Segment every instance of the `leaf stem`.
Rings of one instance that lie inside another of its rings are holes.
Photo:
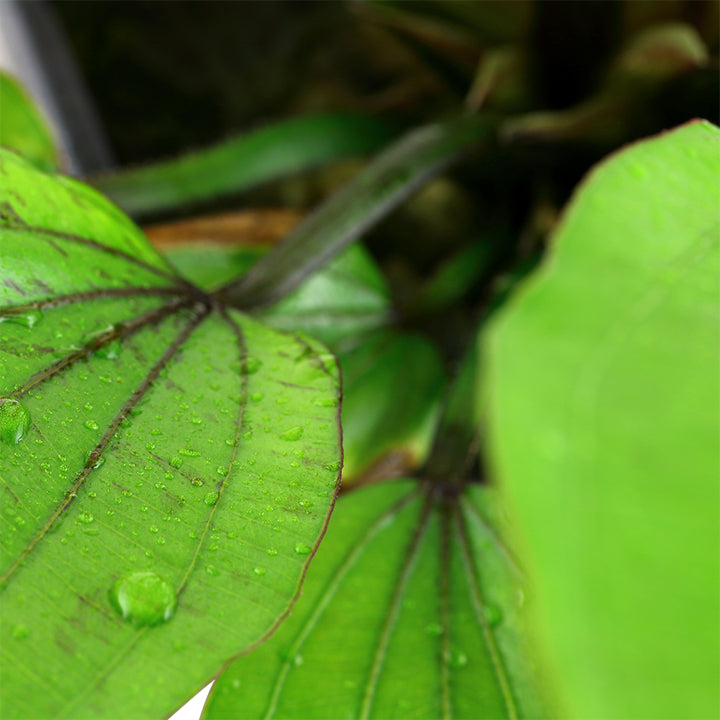
[[[461,116],[447,121],[415,130],[389,148],[303,222],[280,244],[257,262],[248,273],[217,291],[226,302],[244,310],[273,303],[299,286],[304,280],[387,215],[425,183],[472,150],[496,136],[496,122],[485,117]]]

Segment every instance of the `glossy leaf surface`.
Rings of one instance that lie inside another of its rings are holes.
[[[152,212],[167,211],[223,195],[239,192],[259,184],[280,178],[347,157],[373,152],[389,141],[391,137],[386,125],[368,116],[336,114],[293,118],[264,127],[206,149],[167,161],[96,177],[92,181],[94,186],[131,214],[141,216]]]
[[[57,169],[58,155],[55,143],[47,123],[29,96],[16,80],[5,73],[0,72],[0,144],[16,151],[41,170],[50,171]]]
[[[336,491],[341,459],[338,420],[339,378],[334,358],[317,342],[302,335],[281,333],[222,305],[178,277],[129,220],[85,185],[37,172],[12,153],[3,153],[0,258],[0,476],[1,480],[0,660],[3,718],[159,717],[167,715],[207,681],[228,658],[259,641],[289,608],[327,519]]]
[[[501,313],[486,339],[489,370],[486,382],[494,471],[507,492],[538,601],[532,615],[566,712],[572,716],[613,718],[714,717],[720,704],[719,614],[720,518],[718,403],[719,235],[720,131],[707,122],[695,122],[621,150],[594,170],[577,191],[553,240],[550,258]]]
[[[278,303],[262,310],[259,315],[267,324],[280,329],[306,332],[325,342],[337,352],[343,375],[343,406],[342,413],[344,456],[343,482],[350,485],[367,472],[396,473],[419,467],[429,450],[445,377],[440,357],[430,343],[418,335],[405,334],[386,328],[391,314],[389,291],[379,270],[361,245],[353,245],[313,275],[295,291]],[[164,253],[186,276],[205,288],[215,287],[229,275],[245,272],[263,251],[254,246],[199,244],[175,246]]]
[[[471,487],[459,498],[444,500],[430,488],[408,480],[363,488],[340,498],[325,541],[308,573],[301,601],[277,634],[256,651],[232,664],[215,684],[205,710],[207,720],[278,718],[313,720],[317,718],[497,718],[537,716],[540,709],[531,686],[531,674],[522,656],[517,619],[522,596],[519,573],[497,530],[498,515],[493,493],[486,488]]]

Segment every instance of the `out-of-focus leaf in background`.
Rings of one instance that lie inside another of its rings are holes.
[[[552,240],[549,258],[500,313],[485,337],[487,372],[483,386],[489,418],[489,451],[495,475],[507,497],[520,547],[537,600],[531,609],[538,639],[566,712],[575,717],[638,718],[716,716],[720,698],[719,615],[720,435],[718,431],[720,298],[718,276],[720,240],[720,131],[708,122],[695,122],[631,146],[601,163],[580,186]]]

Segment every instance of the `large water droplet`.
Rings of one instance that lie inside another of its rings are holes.
[[[19,325],[31,329],[37,325],[42,320],[43,314],[41,310],[37,309],[31,309],[17,312],[9,311],[0,316],[0,323],[5,322]]]
[[[214,506],[217,501],[220,494],[216,491],[210,491],[204,498],[204,503],[209,506]]]
[[[311,551],[311,547],[303,543],[298,543],[295,547],[295,552],[300,555],[308,555]]]
[[[168,621],[174,614],[177,602],[175,592],[169,584],[153,572],[145,571],[132,573],[118,580],[111,589],[109,595],[111,603],[124,619],[139,627],[152,626]]]
[[[30,413],[23,404],[14,399],[8,398],[0,398],[0,439],[9,444],[18,444],[26,435],[31,423]]]
[[[303,433],[303,428],[299,426],[296,426],[280,434],[280,439],[287,441],[297,441],[302,437]]]

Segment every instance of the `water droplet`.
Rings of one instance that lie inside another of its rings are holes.
[[[14,399],[8,398],[0,398],[0,439],[9,444],[17,444],[24,438],[28,431],[31,423],[30,413],[23,404]]]
[[[100,467],[104,464],[106,460],[104,456],[100,455],[94,456],[92,452],[91,452],[86,455],[86,464],[88,464],[91,469],[96,469]]]
[[[273,548],[268,548],[267,550],[267,554],[271,556],[274,556],[278,554],[278,553],[277,549]]]
[[[337,405],[337,397],[320,397],[314,399],[313,402],[314,405],[320,407],[333,407]]]
[[[122,345],[119,338],[116,338],[98,347],[95,351],[95,355],[101,358],[113,360],[118,358],[122,350]]]
[[[20,325],[27,328],[32,329],[42,320],[43,314],[39,309],[31,309],[27,310],[14,312],[11,310],[6,312],[0,316],[0,323],[5,322]]]
[[[109,595],[111,603],[124,619],[139,627],[156,625],[169,620],[174,614],[177,602],[175,592],[169,584],[154,573],[145,571],[132,573],[118,580],[111,589]]]
[[[250,395],[250,399],[254,402],[260,402],[264,397],[264,393],[260,392],[257,392]]]
[[[253,570],[254,573],[259,576],[262,576],[266,574],[266,568],[256,567]]]
[[[78,521],[85,524],[89,524],[94,522],[94,518],[92,514],[84,512],[80,512],[78,516]]]
[[[501,611],[498,607],[494,605],[489,604],[484,606],[484,615],[487,622],[490,627],[495,627],[499,625],[503,620],[503,616]]]
[[[300,555],[307,555],[312,551],[311,547],[307,545],[302,543],[297,543],[294,549],[296,553]]]
[[[213,565],[207,565],[205,568],[206,572],[210,575],[216,578],[219,574],[219,570]]]
[[[241,369],[241,373],[246,374],[252,374],[258,371],[262,364],[262,360],[252,357],[254,358],[247,358],[244,363]]]
[[[195,450],[184,448],[178,451],[179,455],[182,455],[188,457],[196,457],[200,456],[200,452]]]
[[[100,427],[99,426],[94,420],[85,420],[84,425],[87,429],[92,430],[96,430]]]
[[[26,638],[29,636],[30,632],[29,628],[25,625],[21,624],[17,624],[12,629],[12,635],[14,639],[21,640]]]
[[[204,498],[204,503],[209,506],[214,506],[217,501],[220,494],[216,491],[210,491]]]
[[[330,472],[337,472],[340,468],[340,462],[338,461],[339,462],[326,463],[322,466]]]
[[[465,653],[459,650],[455,649],[450,651],[448,659],[449,665],[454,668],[462,668],[466,666],[468,662],[468,659]]]
[[[196,487],[200,487],[204,485],[204,481],[202,479],[198,478],[192,478],[191,480],[191,484]]]
[[[174,456],[172,457],[171,457],[169,462],[172,467],[176,469],[182,468],[181,467],[183,463],[183,458],[178,456]]]
[[[434,636],[440,636],[442,633],[442,626],[438,623],[430,623],[425,627],[425,631],[427,635]]]
[[[303,433],[303,428],[299,426],[295,426],[280,434],[280,439],[287,441],[297,441],[302,437]]]

